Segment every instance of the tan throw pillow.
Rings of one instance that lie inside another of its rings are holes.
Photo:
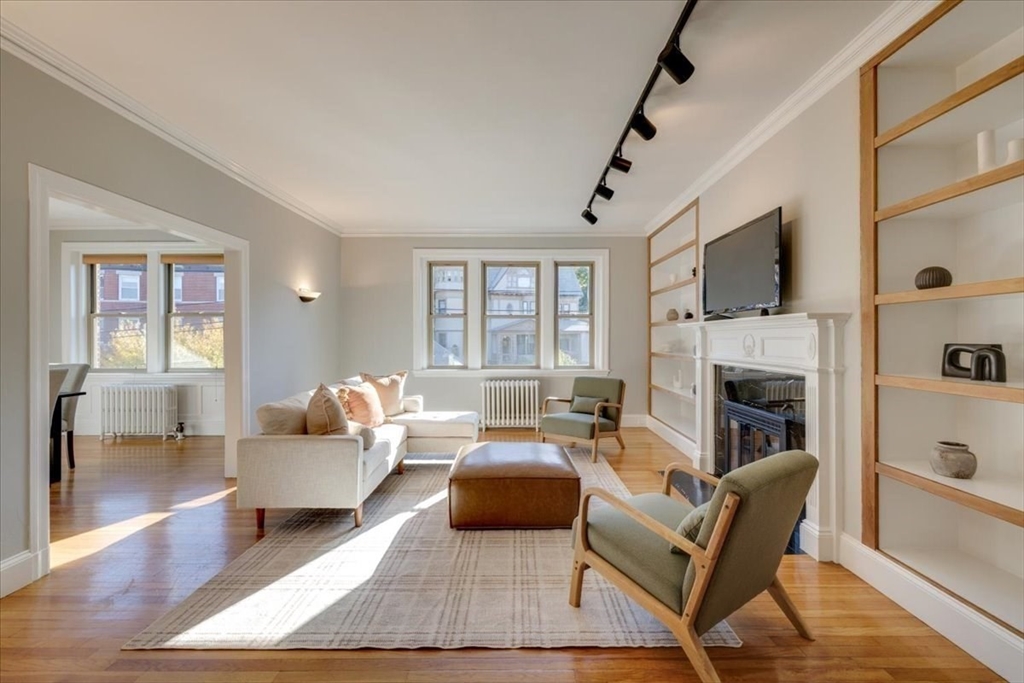
[[[349,421],[349,434],[352,435],[361,436],[363,440],[363,446],[364,450],[368,450],[374,446],[376,439],[376,434],[372,429],[355,421]]]
[[[320,384],[308,403],[306,414],[306,431],[312,435],[343,435],[348,434],[348,420],[337,395],[324,384]]]
[[[256,413],[263,435],[290,435],[303,434],[307,433],[306,420],[307,408],[295,402],[289,401],[264,404],[257,409]]]
[[[385,416],[392,416],[400,414],[405,411],[402,404],[404,388],[404,384],[408,371],[401,371],[382,377],[376,377],[367,373],[359,373],[363,382],[371,384],[378,394]]]
[[[340,387],[337,396],[348,419],[356,421],[369,427],[375,427],[383,424],[385,416],[378,393],[370,383],[365,382],[357,387]]]

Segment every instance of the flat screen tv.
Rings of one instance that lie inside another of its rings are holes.
[[[705,316],[751,310],[781,307],[781,206],[708,243],[704,247],[703,264],[703,309]]]

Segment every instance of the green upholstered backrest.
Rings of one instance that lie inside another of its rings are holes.
[[[573,384],[572,396],[605,397],[611,403],[622,403],[624,391],[624,381],[620,379],[601,377],[576,377]],[[614,408],[606,408],[604,416],[614,421],[618,427],[621,417],[621,410]]]
[[[699,546],[706,548],[727,494],[731,492],[739,495],[740,501],[694,625],[699,636],[767,588],[773,581],[783,554],[818,469],[818,459],[803,451],[787,451],[763,459],[737,469],[725,475],[716,489],[697,540]],[[684,578],[682,599],[685,606],[694,583],[696,571],[692,562]]]

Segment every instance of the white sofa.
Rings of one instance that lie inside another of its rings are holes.
[[[241,439],[238,443],[237,508],[255,508],[258,528],[263,529],[266,508],[329,508],[354,509],[355,526],[362,526],[363,503],[389,473],[396,469],[400,475],[404,470],[403,459],[407,452],[456,452],[461,446],[477,441],[478,415],[469,411],[422,411],[422,396],[406,396],[403,400],[404,413],[388,418],[388,422],[372,429],[377,440],[371,448],[364,450],[362,437],[353,435],[325,436],[303,434],[271,435],[262,434]],[[282,403],[304,409],[313,394],[312,390],[285,399]],[[335,390],[344,384],[359,383],[357,378],[330,387]]]

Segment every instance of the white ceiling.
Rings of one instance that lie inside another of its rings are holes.
[[[648,102],[647,113],[660,130],[651,143],[629,137],[625,152],[634,162],[632,174],[609,176],[616,195],[612,202],[595,201],[599,223],[591,228],[579,216],[684,2],[155,2],[33,1],[3,0],[0,15],[248,171],[299,200],[344,233],[642,233],[645,225],[684,191],[699,176],[889,6],[891,0],[700,0],[682,36],[682,47],[698,71],[684,87],[663,76]]]

